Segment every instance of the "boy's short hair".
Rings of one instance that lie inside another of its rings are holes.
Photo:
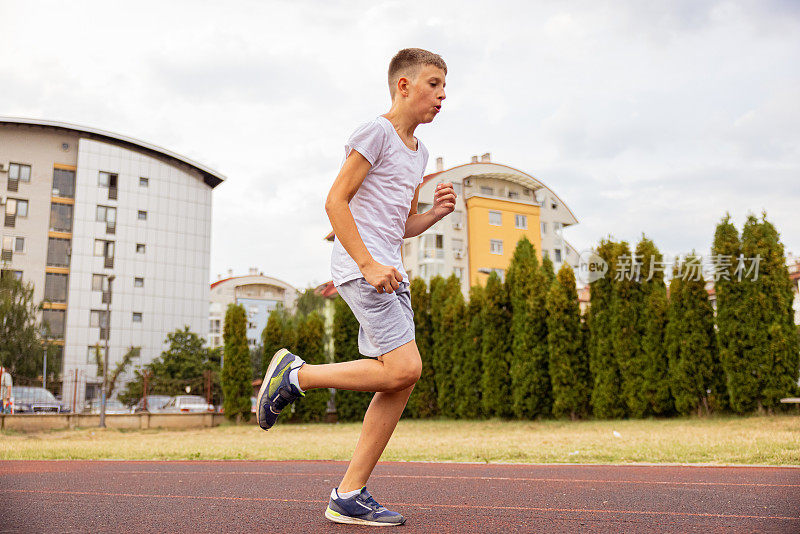
[[[417,48],[407,48],[399,51],[392,59],[389,66],[388,75],[388,82],[392,99],[395,93],[397,80],[402,76],[413,77],[422,65],[432,65],[441,69],[447,75],[447,67],[443,59],[439,55],[423,49]]]

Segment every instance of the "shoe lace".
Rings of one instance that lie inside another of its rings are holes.
[[[381,505],[368,493],[367,494],[363,501],[376,511],[380,512],[387,509]]]

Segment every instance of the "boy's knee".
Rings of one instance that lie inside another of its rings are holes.
[[[398,369],[394,376],[395,380],[394,389],[399,391],[410,387],[417,383],[421,376],[422,367],[421,362],[416,362],[412,363],[409,363]]]

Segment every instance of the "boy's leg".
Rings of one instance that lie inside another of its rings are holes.
[[[362,430],[351,461],[339,487],[340,493],[356,490],[365,486],[370,475],[387,444],[405,407],[421,369],[421,359],[415,342],[412,341],[387,353],[379,358],[386,367],[412,367],[417,370],[415,382],[401,390],[376,392],[365,414]]]

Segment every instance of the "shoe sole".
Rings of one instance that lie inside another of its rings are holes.
[[[328,507],[325,513],[325,517],[331,521],[346,524],[356,524],[374,526],[399,526],[405,523],[405,519],[400,523],[395,523],[379,522],[360,519],[342,515],[332,510]]]
[[[257,418],[257,422],[262,429],[260,418],[262,397],[268,389],[269,381],[277,365],[285,355],[289,353],[288,349],[282,348],[275,353],[266,372],[256,400],[256,404],[257,408],[256,412]]]

